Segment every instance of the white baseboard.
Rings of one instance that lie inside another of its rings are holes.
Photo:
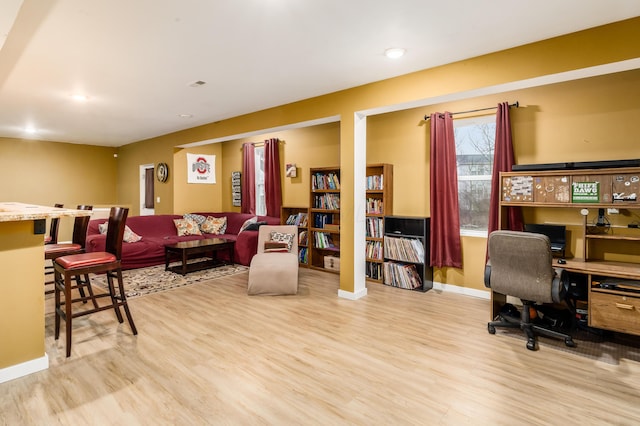
[[[24,362],[23,363],[0,369],[0,383],[2,383],[44,370],[48,369],[49,365],[48,355],[45,353],[43,357]]]
[[[474,297],[485,299],[491,299],[491,294],[487,288],[487,291],[457,286],[457,285],[439,283],[434,281],[433,284],[433,290],[444,292],[448,292],[453,293]]]
[[[338,291],[338,295],[339,297],[351,300],[356,300],[361,298],[367,295],[367,289],[366,287],[361,290],[357,292],[349,292],[339,289]]]

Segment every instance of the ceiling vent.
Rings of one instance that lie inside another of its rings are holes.
[[[191,87],[199,87],[204,85],[207,83],[204,81],[199,80],[194,82],[193,82],[188,85]]]

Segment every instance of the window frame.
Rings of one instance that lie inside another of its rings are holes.
[[[491,186],[494,154],[495,150],[495,130],[492,134],[490,156],[491,160],[489,170],[489,174],[466,174],[462,175],[459,173],[460,169],[458,162],[459,155],[469,155],[456,152],[456,161],[458,186],[460,186],[460,182],[467,181],[485,181],[489,182],[489,189],[488,200],[490,200],[491,194]],[[457,119],[453,120],[454,133],[455,138],[457,128],[475,125],[493,125],[495,129],[496,119],[496,113]],[[475,230],[463,228],[461,222],[459,231],[461,236],[480,237],[488,238],[488,229]],[[458,146],[458,142],[456,139],[456,149]],[[459,205],[459,215],[460,213],[460,203]]]

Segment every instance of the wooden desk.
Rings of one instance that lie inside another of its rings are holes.
[[[48,361],[44,345],[44,280],[43,276],[45,223],[47,218],[90,215],[91,211],[67,209],[8,202],[0,202],[0,268],[2,275],[0,282],[0,367],[0,383],[48,368]]]
[[[557,264],[555,258],[553,267],[566,269],[566,271],[587,276],[588,294],[588,325],[592,327],[636,335],[640,335],[640,294],[625,290],[600,288],[598,284],[604,279],[616,279],[640,281],[640,264],[608,261],[586,261],[579,259],[567,259],[565,264]],[[502,306],[506,301],[506,296],[492,292],[492,320],[496,316]]]

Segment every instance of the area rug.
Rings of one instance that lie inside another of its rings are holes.
[[[161,265],[144,268],[127,270],[123,271],[123,276],[127,297],[131,298],[155,293],[206,281],[213,280],[247,271],[248,267],[241,265],[232,264],[190,273],[184,276],[170,271],[165,271],[165,266]],[[105,275],[92,275],[90,278],[93,285],[102,289],[107,289],[107,284]]]

